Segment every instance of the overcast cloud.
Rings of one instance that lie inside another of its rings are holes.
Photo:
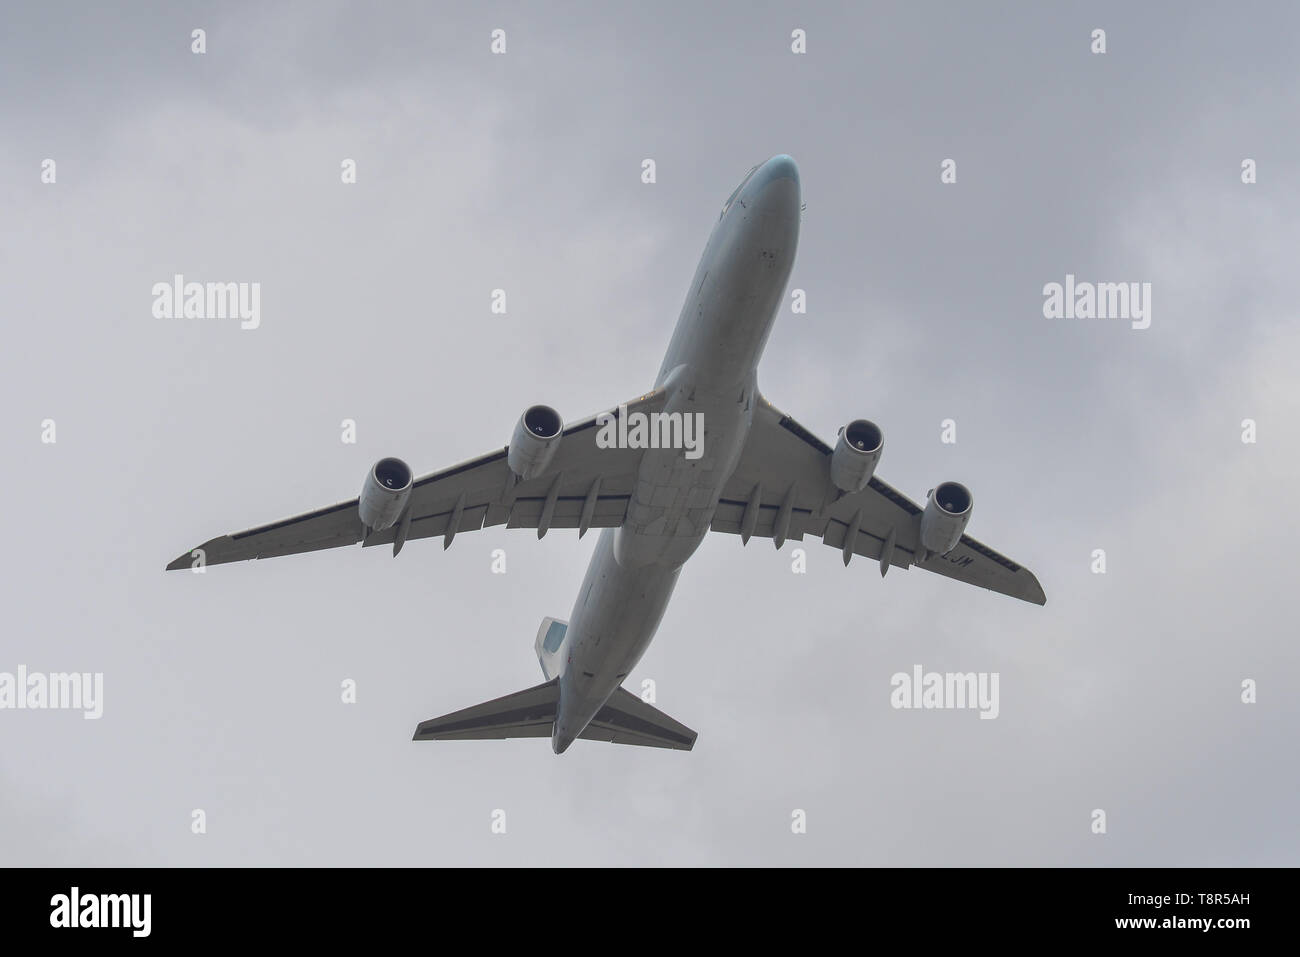
[[[0,371],[5,495],[0,670],[104,672],[104,714],[0,710],[0,862],[25,865],[482,864],[1294,865],[1299,861],[1296,560],[1300,337],[1295,290],[1300,235],[1300,12],[1284,2],[1200,11],[1187,4],[651,4],[298,4],[8,5],[0,16],[0,265],[6,320]],[[782,310],[759,371],[766,397],[827,440],[850,418],[871,417],[886,433],[880,476],[916,499],[945,478],[973,489],[972,535],[1035,570],[1049,598],[1041,608],[913,570],[887,577],[811,539],[786,545],[711,536],[687,566],[654,643],[626,685],[655,680],[660,708],[700,732],[691,754],[579,742],[560,758],[542,741],[412,743],[416,722],[540,682],[532,641],[543,616],[567,617],[597,536],[496,529],[389,551],[357,548],[174,574],[162,566],[195,542],[353,496],[374,459],[397,454],[424,473],[501,446],[525,406],[545,401],[573,421],[647,391],[720,205],[751,165],[782,151],[799,161],[806,209],[791,287],[807,290],[807,315]],[[913,668],[1000,673],[1000,716],[890,708],[890,675]],[[174,276],[262,283],[262,323],[153,319],[151,286]],[[1042,287],[1069,274],[1095,282],[1151,282],[1152,323],[1044,319]],[[489,313],[492,289],[508,291],[508,314]],[[489,53],[491,29],[506,30],[507,54]],[[342,159],[357,160],[357,184],[340,183]],[[1089,53],[1092,29],[1106,29],[1107,53]],[[792,29],[807,30],[807,54],[790,52]],[[808,574],[791,574],[794,548],[807,550]],[[492,810],[506,810],[508,834],[490,833]],[[807,835],[790,833],[793,809],[807,811]],[[192,29],[206,29],[207,53],[190,53]],[[507,550],[507,574],[489,573],[495,548]],[[340,703],[343,679],[356,679],[358,703]],[[939,183],[944,158],[957,161],[957,183]],[[1258,703],[1242,704],[1242,680],[1258,682]],[[1241,183],[1243,159],[1258,163],[1258,183]],[[193,809],[206,811],[207,834],[190,833]],[[1107,834],[1091,833],[1093,809],[1106,810]],[[41,183],[43,159],[57,161],[57,183]],[[57,443],[41,443],[42,420],[56,420]],[[1106,549],[1107,574],[1092,573],[1093,549]]]

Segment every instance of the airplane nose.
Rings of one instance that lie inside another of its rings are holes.
[[[765,172],[770,180],[786,179],[793,180],[796,185],[800,182],[797,164],[791,156],[784,154],[780,154],[769,159],[765,165]]]
[[[793,158],[785,154],[780,154],[768,160],[754,176],[754,199],[764,215],[778,221],[798,223],[801,206],[801,192],[798,168]]]

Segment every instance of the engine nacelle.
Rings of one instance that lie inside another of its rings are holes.
[[[880,459],[883,447],[883,435],[878,426],[864,418],[850,423],[840,431],[838,441],[831,458],[831,476],[833,484],[843,492],[852,493],[860,491],[867,486]]]
[[[412,473],[408,465],[400,459],[390,457],[379,460],[367,475],[360,495],[358,508],[360,519],[369,530],[381,530],[391,527],[400,518],[410,496],[413,485]]]
[[[559,414],[553,408],[543,405],[536,405],[527,409],[518,421],[508,447],[507,458],[509,467],[522,481],[534,478],[544,472],[558,449],[563,424]]]
[[[948,553],[958,544],[968,522],[973,508],[973,499],[968,489],[956,482],[946,482],[931,490],[921,517],[920,535],[921,543],[928,551],[941,555]]]

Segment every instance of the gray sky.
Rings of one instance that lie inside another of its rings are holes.
[[[13,864],[598,864],[1296,865],[1300,860],[1295,562],[1299,330],[1294,289],[1300,228],[1300,12],[1282,3],[1197,11],[1182,4],[817,5],[157,4],[101,10],[33,4],[0,13],[0,272],[7,316],[0,372],[7,495],[0,670],[104,672],[104,718],[63,711],[0,711],[0,860]],[[916,498],[949,477],[975,492],[972,534],[1035,570],[1050,599],[1042,609],[913,570],[888,576],[807,539],[808,574],[791,574],[792,548],[711,536],[687,566],[655,641],[627,685],[654,678],[660,708],[700,732],[691,754],[581,742],[559,758],[541,741],[411,743],[417,721],[540,682],[532,641],[542,616],[567,617],[596,536],[495,529],[389,552],[359,548],[165,575],[163,564],[197,541],[356,495],[368,464],[393,453],[424,473],[503,445],[524,406],[545,401],[575,421],[649,387],[719,206],[750,166],[779,151],[799,160],[807,209],[791,286],[808,290],[808,314],[781,313],[759,372],[764,394],[824,438],[863,415],[886,432],[881,477]],[[891,709],[889,676],[913,668],[1000,673],[1001,716]],[[173,276],[262,283],[262,323],[153,319],[151,286]],[[1043,318],[1042,285],[1080,280],[1152,283],[1153,324]],[[357,160],[358,183],[340,184],[342,159]],[[508,291],[508,314],[488,312],[496,287]],[[1093,28],[1106,29],[1107,54],[1088,52]],[[340,703],[342,679],[358,681],[358,703]],[[792,809],[808,812],[808,834],[791,834]],[[193,28],[207,30],[207,54],[189,52]],[[807,54],[790,53],[792,29],[807,30]],[[1108,834],[1090,833],[1092,809],[1106,810]],[[507,574],[489,573],[494,548],[507,550]],[[657,161],[657,184],[640,183],[642,159]],[[357,420],[357,444],[340,442],[342,419]],[[957,443],[940,443],[942,419],[957,420]],[[1245,678],[1258,681],[1258,704],[1240,702]],[[507,54],[488,52],[496,28],[507,30]],[[1258,443],[1242,444],[1242,419],[1258,422]],[[495,808],[507,811],[507,834],[489,833]],[[192,809],[207,812],[207,834],[191,834]],[[1258,183],[1240,182],[1245,157],[1258,162]],[[942,186],[938,166],[951,157],[958,182]],[[43,159],[57,161],[57,183],[40,183]],[[40,442],[43,419],[56,420],[57,444]],[[1090,571],[1095,548],[1106,549],[1107,574]]]

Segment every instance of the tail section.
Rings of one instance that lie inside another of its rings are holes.
[[[605,741],[613,743],[683,750],[691,750],[698,734],[622,687],[616,689],[605,704],[579,735],[580,739]]]
[[[541,685],[420,723],[414,734],[414,740],[461,740],[551,737],[560,700],[560,680],[553,679]],[[692,750],[697,733],[623,689],[618,687],[577,738],[623,744],[685,750]]]
[[[535,642],[535,648],[544,676],[549,680],[559,677],[560,672],[559,661],[560,650],[567,632],[568,623],[551,617],[543,618]]]
[[[413,740],[457,740],[551,737],[559,700],[558,678],[532,688],[422,722],[417,727]]]

